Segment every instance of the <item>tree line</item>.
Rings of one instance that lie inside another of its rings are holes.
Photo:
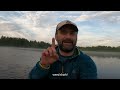
[[[115,52],[113,51],[117,52],[120,52],[120,46],[116,47],[106,46],[94,46],[90,47],[79,47],[81,50],[86,51],[110,51]]]
[[[32,41],[30,39],[30,41],[24,38],[19,38],[11,37],[1,36],[0,41],[0,46],[9,46],[22,47],[37,48],[46,48],[52,45],[49,43],[47,43],[43,41],[37,42],[36,40]],[[84,51],[120,51],[120,46],[116,47],[106,46],[99,46],[85,47],[81,47],[79,46],[77,47]]]
[[[1,36],[0,41],[0,46],[9,46],[22,47],[26,47],[39,48],[46,48],[50,46],[50,44],[43,41],[39,42],[35,41],[37,40],[31,41],[32,40],[28,41],[28,40],[24,38],[20,38],[10,37]]]

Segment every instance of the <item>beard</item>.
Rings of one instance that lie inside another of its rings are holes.
[[[74,41],[70,39],[66,39],[62,41],[58,41],[58,45],[60,50],[64,52],[68,52],[66,53],[71,52],[75,49],[76,45],[76,42],[77,40]]]

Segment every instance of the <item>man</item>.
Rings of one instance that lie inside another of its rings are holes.
[[[52,43],[51,47],[49,47],[43,51],[40,59],[37,63],[33,68],[29,74],[29,78],[32,79],[97,79],[97,69],[95,64],[92,59],[81,51],[80,51],[76,45],[77,41],[78,28],[77,28],[76,24],[68,20],[64,20],[57,25],[56,29],[55,38],[54,40],[54,38],[52,39]],[[56,40],[58,44],[56,47],[55,42],[55,40],[56,38]]]

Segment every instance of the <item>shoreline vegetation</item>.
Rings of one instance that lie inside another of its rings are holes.
[[[35,48],[44,49],[52,45],[49,43],[47,43],[43,41],[37,42],[36,40],[32,41],[30,39],[30,41],[24,38],[20,38],[12,37],[1,36],[0,41],[0,46],[15,47],[31,48]],[[116,47],[106,46],[98,46],[86,47],[82,47],[78,46],[79,49],[83,51],[98,51],[103,52],[101,51],[108,52],[120,52],[120,46]]]

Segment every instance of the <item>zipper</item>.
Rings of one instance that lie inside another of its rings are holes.
[[[64,74],[64,63],[61,63],[62,67],[61,68],[61,73]]]
[[[62,64],[62,75],[64,72],[64,66]]]

